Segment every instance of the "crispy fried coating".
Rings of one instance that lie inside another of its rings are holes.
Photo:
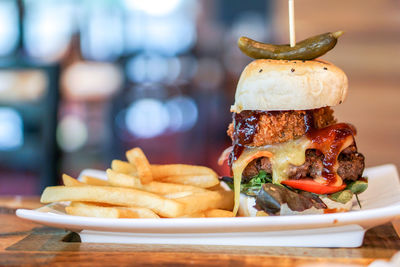
[[[330,107],[327,107],[323,108],[315,109],[313,110],[314,122],[314,127],[318,129],[321,128],[323,128],[336,123],[336,118],[335,120],[333,113],[335,112]]]
[[[306,132],[307,127],[305,117],[307,115],[307,111],[302,110],[299,111],[266,112],[260,115],[257,127],[257,131],[254,136],[252,142],[247,146],[255,146],[255,147],[285,142],[291,140],[296,139],[304,135]],[[329,106],[324,108],[315,109],[310,113],[312,114],[315,128],[322,128],[337,123],[333,115],[333,111]],[[234,126],[232,122],[228,128],[227,133],[233,141]]]

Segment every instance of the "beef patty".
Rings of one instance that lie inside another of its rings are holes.
[[[342,151],[338,158],[339,167],[337,171],[338,175],[344,180],[356,181],[362,174],[365,166],[364,163],[364,156],[360,153],[358,153],[354,144]],[[323,161],[324,155],[320,152],[314,149],[308,149],[306,152],[306,159],[304,164],[300,166],[296,166],[292,165],[290,166],[288,178],[292,179],[313,178],[320,177],[323,169]],[[267,173],[272,173],[272,167],[269,158],[264,157],[253,160],[246,168],[243,173],[243,183],[245,183],[258,174],[260,170],[264,170]]]

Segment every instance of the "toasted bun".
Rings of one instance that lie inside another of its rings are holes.
[[[346,75],[341,69],[326,61],[320,60],[303,61],[299,60],[275,60],[259,59],[251,62],[243,71],[237,86],[234,105],[231,107],[231,111],[238,113],[244,110],[261,110],[265,111],[274,110],[305,110],[337,105],[343,102],[346,96],[348,87],[348,81]]]
[[[240,194],[240,204],[238,214],[239,212],[239,216],[250,217],[255,217],[259,211],[254,207],[256,203],[255,201],[255,197],[248,196],[244,194]],[[321,199],[326,205],[328,209],[334,209],[339,212],[343,212],[350,211],[353,205],[355,197],[353,195],[353,199],[344,204],[337,202],[333,201],[326,197],[322,197]],[[280,215],[302,215],[321,214],[325,213],[323,209],[317,209],[313,207],[309,209],[305,210],[301,212],[291,210],[286,203],[281,206]]]

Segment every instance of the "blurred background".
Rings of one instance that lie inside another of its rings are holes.
[[[44,186],[57,184],[63,171],[75,177],[85,168],[106,169],[113,158],[124,159],[125,150],[140,145],[152,163],[184,163],[205,165],[216,169],[220,174],[229,173],[227,166],[220,167],[216,163],[221,152],[231,144],[225,130],[232,119],[229,108],[233,101],[237,81],[242,70],[251,60],[240,52],[236,45],[237,39],[243,35],[265,42],[288,43],[287,1],[279,0],[248,1],[232,0],[81,0],[0,0],[0,194],[39,194]],[[366,157],[367,167],[391,162],[400,167],[400,0],[357,0],[339,1],[296,0],[295,5],[297,41],[326,31],[345,30],[336,48],[324,57],[344,69],[350,80],[350,91],[347,101],[335,109],[338,119],[356,125],[358,132],[357,140],[359,149]]]

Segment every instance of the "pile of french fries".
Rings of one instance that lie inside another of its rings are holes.
[[[127,161],[113,160],[110,169],[107,169],[107,180],[85,176],[80,181],[65,174],[62,176],[64,186],[47,187],[41,197],[41,203],[50,203],[64,201],[70,201],[70,205],[65,209],[69,215],[109,218],[168,218],[191,217],[232,217],[233,199],[233,192],[225,190],[220,184],[217,174],[211,169],[206,167],[180,164],[160,165],[150,165],[148,160],[140,148],[135,148],[126,152]]]

